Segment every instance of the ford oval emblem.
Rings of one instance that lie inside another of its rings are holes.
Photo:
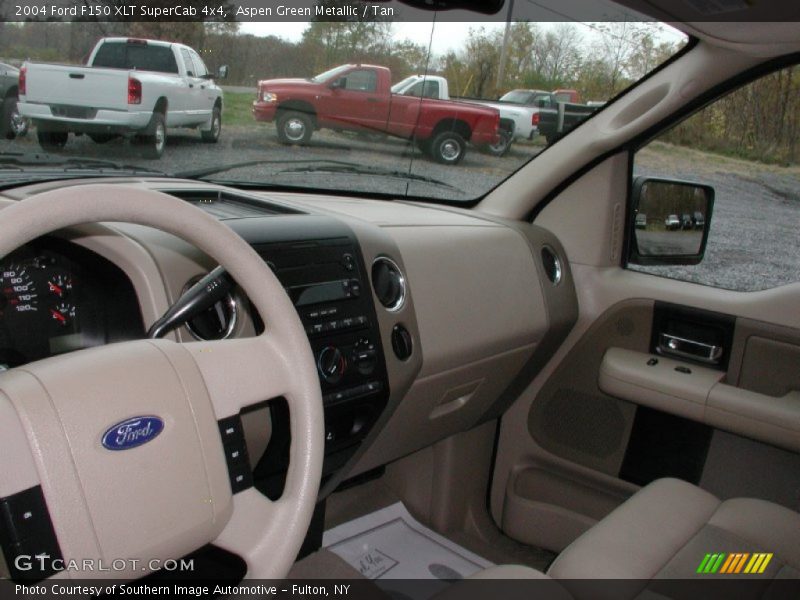
[[[160,434],[164,427],[163,420],[155,416],[139,416],[125,420],[110,427],[102,436],[102,445],[107,449],[115,451],[132,449],[151,441]]]

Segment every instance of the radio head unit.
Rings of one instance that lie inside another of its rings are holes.
[[[236,220],[230,223],[253,247],[274,272],[294,304],[307,333],[317,366],[325,411],[326,429],[326,456],[322,476],[329,476],[350,458],[385,408],[389,397],[389,386],[380,333],[365,264],[355,236],[343,223],[329,218],[307,215]],[[276,453],[276,446],[288,458],[288,437],[282,441],[280,431],[289,432],[288,424],[273,423],[273,437],[266,453]],[[266,456],[256,471],[257,477],[269,476],[280,470],[282,461]],[[273,421],[282,415],[273,411]]]

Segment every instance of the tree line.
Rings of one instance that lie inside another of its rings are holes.
[[[213,67],[227,63],[230,68],[230,83],[238,85],[254,85],[258,79],[285,76],[307,77],[342,63],[353,62],[376,63],[391,67],[396,79],[425,71],[445,75],[458,95],[493,98],[511,89],[521,87],[551,89],[569,87],[579,89],[585,97],[605,101],[676,51],[673,43],[659,42],[651,24],[614,23],[593,25],[595,41],[587,44],[578,25],[567,23],[548,28],[533,23],[517,22],[510,26],[503,77],[499,78],[503,30],[471,27],[461,49],[441,56],[430,56],[426,46],[407,40],[396,40],[393,22],[376,18],[372,20],[311,21],[299,41],[290,41],[274,36],[259,37],[239,33],[237,22],[92,22],[86,23],[36,22],[0,24],[0,56],[78,63],[85,59],[98,38],[111,35],[148,37],[185,43],[198,49]]]

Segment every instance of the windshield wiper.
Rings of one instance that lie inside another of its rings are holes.
[[[373,166],[363,166],[354,164],[337,162],[336,164],[329,164],[311,165],[304,167],[298,167],[281,170],[277,174],[288,173],[309,173],[313,172],[346,173],[383,176],[388,177],[440,186],[462,193],[459,189],[443,181],[434,178],[405,171]]]
[[[54,167],[65,170],[76,169],[108,169],[116,171],[144,172],[162,175],[167,175],[162,171],[146,167],[124,164],[108,160],[84,158],[61,157],[48,154],[30,153],[6,153],[0,154],[0,168],[4,165],[18,167],[28,166],[47,167]]]
[[[193,179],[240,168],[264,165],[298,165],[292,168],[279,169],[275,174],[322,172],[337,173],[348,173],[370,175],[375,175],[419,182],[446,187],[461,193],[459,189],[443,181],[433,178],[404,171],[374,166],[364,166],[348,162],[331,159],[288,159],[284,160],[263,159],[213,166],[205,168],[174,173],[173,177]]]
[[[172,176],[179,178],[193,179],[224,172],[231,170],[252,166],[268,165],[272,164],[276,165],[297,164],[324,163],[346,165],[351,164],[344,161],[339,161],[331,159],[256,159],[258,160],[245,161],[212,166],[203,168],[183,171],[173,173]]]

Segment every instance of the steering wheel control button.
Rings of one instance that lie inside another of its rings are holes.
[[[220,432],[222,439],[224,445],[239,444],[244,444],[244,436],[243,429],[240,417],[236,416],[227,418],[219,421]]]
[[[0,500],[0,542],[10,577],[15,580],[37,581],[55,574],[52,561],[62,559],[61,552],[40,486],[36,486]],[[47,560],[38,560],[44,555],[48,555]],[[21,557],[26,557],[23,562],[16,561]]]
[[[253,486],[253,478],[240,415],[236,415],[219,421],[218,424],[222,440],[232,493],[237,493]]]
[[[243,491],[253,486],[253,478],[251,469],[249,464],[243,464],[229,469],[231,488],[233,494]]]
[[[37,486],[16,494],[0,501],[0,512],[2,512],[2,525],[11,540],[18,542],[33,536],[46,529],[49,519],[41,488]]]
[[[246,462],[247,456],[246,452],[240,448],[235,446],[225,446],[226,462],[229,465],[238,465]]]

